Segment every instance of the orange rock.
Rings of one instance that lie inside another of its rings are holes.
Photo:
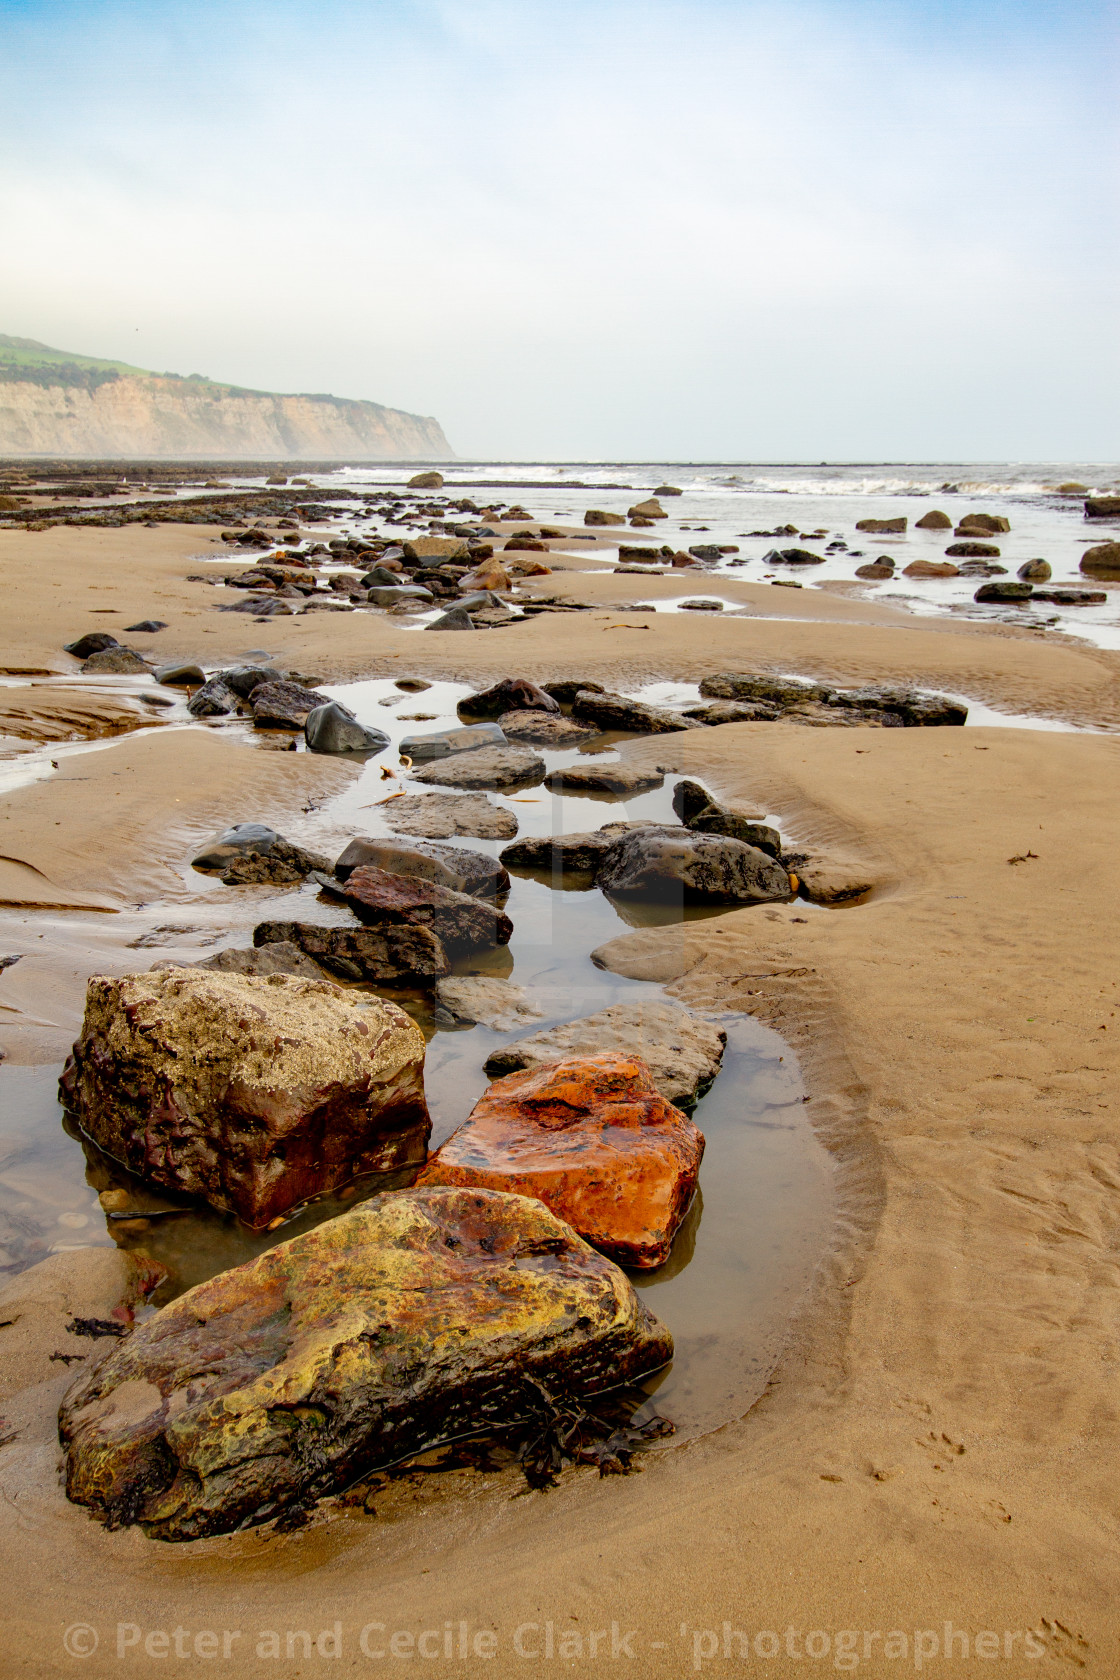
[[[498,562],[486,562],[472,573],[466,575],[460,581],[460,589],[474,591],[480,590],[499,591],[509,590],[511,582],[510,577],[503,567]]]
[[[620,1264],[643,1269],[658,1266],[668,1258],[675,1233],[693,1198],[704,1147],[703,1135],[695,1124],[657,1092],[644,1062],[632,1055],[606,1053],[567,1059],[495,1080],[460,1128],[433,1154],[417,1183],[491,1188],[537,1198],[594,1246]]]

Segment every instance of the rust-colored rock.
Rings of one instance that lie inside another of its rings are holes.
[[[511,919],[490,901],[454,891],[434,881],[394,873],[364,864],[350,874],[343,890],[357,916],[368,925],[401,924],[429,928],[446,948],[453,950],[471,950],[508,943],[514,928]]]
[[[96,1144],[138,1176],[232,1213],[258,1229],[296,1204],[364,1174],[423,1160],[430,1125],[423,1088],[424,1037],[405,1012],[379,998],[347,992],[329,983],[276,973],[262,978],[178,967],[170,970],[89,979],[83,1029],[61,1078],[61,1100]]]
[[[499,1189],[537,1198],[594,1246],[621,1264],[642,1269],[658,1266],[668,1258],[675,1233],[693,1197],[704,1148],[703,1133],[659,1093],[644,1062],[629,1054],[608,1053],[567,1059],[495,1080],[461,1127],[434,1153],[418,1182]]]

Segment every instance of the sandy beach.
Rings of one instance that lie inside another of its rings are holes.
[[[23,1676],[148,1672],[142,1639],[152,1629],[239,1635],[214,1667],[229,1675],[359,1673],[411,1664],[471,1675],[618,1673],[669,1680],[694,1672],[1049,1673],[1115,1674],[1120,1237],[1115,868],[1120,654],[1039,630],[913,615],[878,602],[719,577],[640,577],[586,569],[595,550],[553,539],[550,577],[528,580],[527,592],[590,602],[589,612],[544,615],[483,635],[427,635],[383,614],[304,614],[261,621],[215,609],[226,593],[187,576],[238,568],[215,527],[0,531],[7,618],[0,711],[8,771],[70,736],[57,770],[12,785],[0,801],[0,908],[6,949],[29,953],[0,978],[0,1040],[12,1069],[60,1061],[79,1026],[86,975],[128,970],[147,902],[189,909],[206,887],[187,867],[195,844],[230,821],[265,820],[298,839],[302,818],[352,785],[354,766],[152,712],[129,688],[83,687],[62,643],[100,626],[149,657],[219,664],[262,653],[317,683],[412,674],[482,687],[504,675],[589,678],[617,690],[737,670],[929,688],[1070,728],[836,729],[749,722],[623,743],[623,761],[695,776],[733,805],[774,814],[792,842],[864,872],[875,890],[852,909],[761,905],[700,922],[620,933],[597,954],[609,973],[656,981],[696,1009],[736,1009],[776,1029],[795,1053],[808,1091],[806,1111],[833,1164],[835,1221],[763,1397],[720,1430],[646,1455],[629,1479],[573,1469],[553,1491],[528,1493],[515,1477],[459,1471],[398,1481],[375,1517],[343,1508],[295,1533],[250,1532],[175,1546],[101,1528],[62,1494],[55,1415],[70,1376],[53,1362],[64,1313],[109,1313],[127,1285],[112,1249],[74,1250],[6,1283],[0,1318],[25,1325],[2,1410],[0,1559],[20,1598],[8,1618],[6,1672]],[[615,612],[621,604],[711,591],[745,615]],[[100,1631],[96,1654],[74,1662],[61,1642],[75,1623]],[[126,637],[123,627],[150,616],[168,627]]]

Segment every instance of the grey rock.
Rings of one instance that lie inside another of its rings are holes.
[[[85,660],[93,654],[119,645],[116,638],[105,632],[88,633],[64,646],[64,651],[79,659]]]
[[[323,970],[294,943],[279,942],[258,948],[228,948],[214,954],[193,966],[221,972],[230,972],[247,975],[266,975],[274,973],[284,973],[320,980],[324,978]]]
[[[545,772],[545,760],[528,748],[512,746],[485,748],[455,755],[445,762],[428,765],[415,773],[417,780],[438,786],[503,789],[534,785],[540,782]]]
[[[516,742],[521,741],[561,749],[579,745],[595,738],[599,731],[595,726],[583,725],[559,713],[551,714],[540,711],[528,710],[503,713],[497,721],[507,739]]]
[[[386,821],[395,831],[437,839],[451,838],[455,835],[507,840],[516,834],[518,825],[514,814],[495,804],[484,794],[432,794],[408,795],[386,801],[381,808]]]
[[[400,755],[410,757],[414,763],[444,758],[461,753],[471,752],[481,748],[506,746],[506,736],[496,723],[483,723],[459,728],[453,728],[426,734],[407,736],[400,741]]]
[[[262,851],[248,850],[240,852],[226,862],[220,877],[225,885],[292,885],[313,876],[325,875],[331,868],[329,860],[280,838],[276,839]]]
[[[468,696],[459,702],[457,709],[460,717],[498,717],[504,713],[531,711],[558,714],[561,708],[555,697],[524,677],[507,677],[488,689]]]
[[[85,659],[81,667],[81,674],[151,674],[152,667],[132,649],[119,645],[95,652]]]
[[[504,866],[488,854],[427,840],[411,839],[405,841],[383,838],[358,837],[352,840],[335,862],[334,875],[345,882],[356,867],[369,864],[395,874],[412,875],[444,885],[455,891],[483,897],[499,897],[508,892],[511,880]]]
[[[402,576],[384,565],[376,565],[361,578],[360,583],[368,590],[379,588],[399,588],[402,584]]]
[[[603,793],[624,796],[633,795],[662,786],[664,777],[661,772],[642,769],[620,762],[592,763],[585,765],[571,766],[555,770],[546,777],[546,785],[551,789],[579,793]]]
[[[465,607],[461,605],[456,605],[424,627],[425,631],[471,631],[475,628]]]
[[[434,600],[433,592],[417,585],[403,585],[383,586],[370,586],[367,599],[370,605],[381,608],[389,608],[406,602],[414,605],[417,610],[421,610]]]
[[[162,684],[172,686],[202,686],[207,680],[204,671],[197,663],[185,662],[172,662],[158,667],[154,673],[156,681]]]
[[[638,1055],[648,1066],[652,1080],[664,1097],[677,1106],[689,1110],[718,1074],[726,1042],[725,1030],[666,1000],[646,999],[639,1003],[614,1004],[590,1016],[547,1029],[494,1050],[484,1066],[491,1078],[570,1057],[615,1051]]]
[[[501,1031],[514,1030],[542,1017],[543,1011],[529,1001],[523,987],[506,980],[484,976],[449,976],[438,981],[435,988],[437,1020],[441,1012],[450,1022],[460,1024],[479,1024]]]
[[[605,693],[603,686],[589,679],[559,679],[543,684],[544,691],[562,704],[572,704],[578,692],[585,691],[591,693]]]
[[[828,703],[830,708],[841,710],[848,708],[866,712],[879,712],[898,719],[907,727],[932,726],[964,726],[968,713],[967,706],[943,696],[909,689],[865,688],[832,692]]]
[[[229,715],[237,709],[237,696],[226,685],[220,675],[216,675],[203,683],[187,702],[188,709],[192,716],[203,718]]]
[[[596,882],[604,892],[653,898],[711,898],[750,902],[784,900],[792,896],[787,871],[766,853],[737,839],[669,827],[650,827],[623,836],[612,846],[600,867]]]
[[[976,591],[973,598],[977,603],[1018,603],[1029,599],[1033,592],[1033,586],[1028,582],[1009,580],[982,584]]]
[[[126,633],[140,633],[151,634],[156,633],[167,627],[167,622],[148,619],[126,627]]]
[[[309,713],[304,724],[305,739],[309,750],[322,754],[371,753],[381,752],[391,745],[389,736],[383,732],[360,723],[349,710],[337,701],[330,701]]]
[[[651,705],[614,693],[583,690],[577,693],[572,705],[572,716],[578,720],[594,723],[601,729],[649,733],[674,732],[700,726],[669,709]]]
[[[264,824],[251,822],[235,825],[212,836],[192,859],[192,867],[201,871],[222,871],[234,857],[252,852],[265,853],[281,838],[278,833]]]
[[[570,873],[581,875],[594,874],[610,848],[622,833],[649,825],[638,823],[619,823],[605,826],[599,830],[547,836],[527,837],[504,848],[500,854],[500,861],[508,868],[517,868],[562,875]]]
[[[429,928],[403,923],[389,923],[376,927],[335,927],[296,922],[261,922],[254,931],[254,945],[263,946],[274,943],[293,944],[330,972],[346,979],[377,984],[414,984],[433,980],[450,972],[450,961],[440,940]]]
[[[254,687],[250,699],[256,728],[274,728],[301,731],[310,713],[324,704],[324,695],[295,682],[286,680],[271,680]]]
[[[1083,606],[1103,604],[1108,598],[1105,591],[1100,591],[1057,586],[1053,588],[1035,589],[1031,601],[1062,605]]]
[[[705,706],[687,708],[684,715],[710,727],[743,722],[774,721],[780,714],[780,708],[772,702],[759,700],[755,701],[715,701]]]
[[[225,685],[241,698],[246,699],[250,698],[255,689],[263,683],[281,680],[283,674],[272,667],[245,664],[223,670],[218,674]]]
[[[709,597],[684,600],[679,603],[679,609],[683,611],[714,612],[720,612],[724,610],[724,603],[721,599]]]

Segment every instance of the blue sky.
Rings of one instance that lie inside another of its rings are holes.
[[[1096,3],[704,0],[642,5],[605,0],[415,0],[406,4],[0,2],[0,224],[6,231],[0,329],[71,348],[255,386],[365,396],[439,416],[460,453],[508,458],[877,459],[1113,459],[1117,458],[1117,8]]]

